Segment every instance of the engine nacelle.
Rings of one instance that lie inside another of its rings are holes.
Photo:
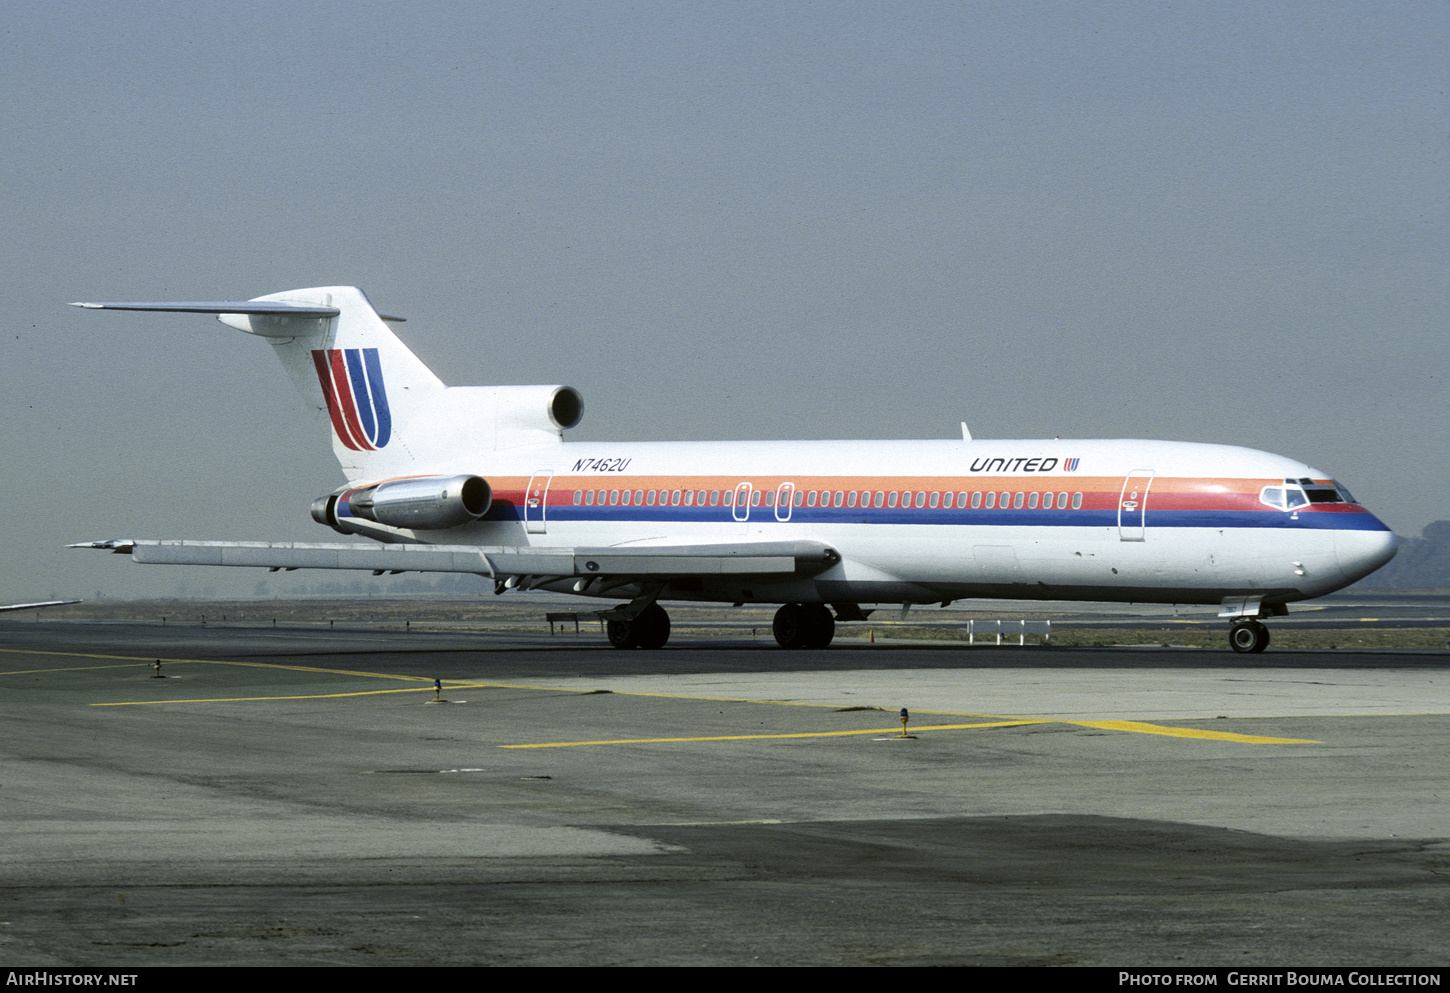
[[[461,475],[452,477],[437,476],[392,480],[319,498],[313,502],[311,513],[314,519],[349,534],[346,518],[358,518],[397,528],[415,530],[437,530],[455,527],[475,521],[486,513],[491,505],[491,489],[485,479],[475,475]]]
[[[568,386],[489,386],[485,387],[448,387],[427,419],[427,429],[432,445],[439,451],[500,450],[525,446],[558,443],[564,430],[575,426],[582,420],[584,403],[578,391]]]

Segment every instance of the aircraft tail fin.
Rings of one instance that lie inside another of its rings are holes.
[[[360,289],[352,287],[319,287],[272,294],[250,302],[336,309],[337,315],[316,317],[249,313],[223,313],[218,318],[228,325],[266,338],[301,395],[314,410],[325,411],[331,427],[334,452],[349,479],[376,478],[418,471],[417,456],[427,454],[425,410],[434,406],[446,390],[443,383],[391,330]]]
[[[479,472],[477,462],[488,450],[561,440],[563,428],[574,426],[582,415],[582,400],[572,388],[556,386],[448,388],[386,325],[401,318],[379,316],[360,288],[335,286],[290,290],[242,301],[141,303],[76,303],[81,308],[214,314],[227,325],[268,340],[304,400],[331,423],[334,451],[349,481],[452,471],[452,466],[472,462],[458,471]]]

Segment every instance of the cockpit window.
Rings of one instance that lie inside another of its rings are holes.
[[[1261,492],[1260,499],[1262,503],[1280,510],[1292,510],[1310,503],[1303,489],[1294,480],[1286,480],[1285,485],[1265,487]]]
[[[1309,479],[1285,479],[1282,486],[1268,486],[1261,491],[1260,498],[1261,502],[1280,510],[1292,510],[1311,504],[1321,504],[1353,502],[1337,483],[1319,484]]]
[[[1301,479],[1300,482],[1309,501],[1315,504],[1341,503],[1346,502],[1337,485],[1332,481],[1323,484],[1317,483],[1311,479]]]

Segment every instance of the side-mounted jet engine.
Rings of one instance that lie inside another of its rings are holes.
[[[491,488],[486,480],[476,475],[460,475],[451,477],[429,476],[389,480],[362,487],[345,487],[327,496],[314,499],[311,509],[313,519],[343,533],[355,533],[356,529],[348,526],[348,518],[357,518],[390,527],[413,530],[443,530],[471,523],[487,513],[492,502]]]

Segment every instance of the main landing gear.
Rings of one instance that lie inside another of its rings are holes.
[[[606,627],[608,640],[615,648],[635,648],[658,649],[668,641],[671,625],[667,612],[656,603],[650,603],[631,620],[607,620]]]
[[[824,648],[830,645],[835,633],[835,619],[830,609],[822,604],[786,604],[777,611],[772,624],[772,631],[777,642],[783,649]],[[617,648],[659,649],[669,640],[671,625],[667,612],[656,603],[650,603],[631,620],[612,619],[606,620],[606,632],[610,644]]]
[[[1269,630],[1259,620],[1245,619],[1233,622],[1229,634],[1229,643],[1236,653],[1261,653],[1268,647],[1270,640]]]
[[[806,648],[825,648],[832,642],[835,629],[835,620],[829,608],[822,604],[786,604],[779,609],[774,618],[772,628],[775,639],[781,647],[789,649]]]

